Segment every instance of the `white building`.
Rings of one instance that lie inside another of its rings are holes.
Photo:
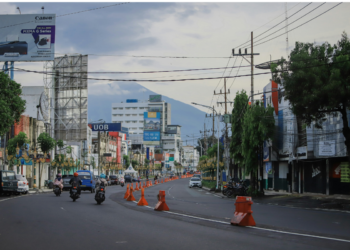
[[[171,157],[173,154],[173,159],[174,161],[169,161],[169,167],[170,165],[172,171],[175,171],[175,167],[174,163],[176,160],[176,162],[180,163],[180,146],[182,145],[181,138],[181,126],[177,125],[168,125],[167,128],[166,132],[167,133],[162,136],[162,140],[163,152],[168,153]]]
[[[199,160],[199,156],[198,152],[196,148],[192,146],[183,146],[182,148],[184,153],[183,156],[183,160],[182,165],[189,170],[193,170],[196,171],[197,169],[198,164]]]
[[[161,135],[163,135],[167,126],[171,124],[171,105],[161,100],[161,96],[156,96],[159,98],[154,98],[154,96],[150,96],[149,100],[145,101],[141,101],[134,99],[129,99],[125,102],[117,103],[112,103],[112,123],[121,123],[121,126],[129,129],[129,137],[131,141],[132,145],[139,145],[143,144],[144,112],[157,112],[161,113],[161,122],[160,127]]]

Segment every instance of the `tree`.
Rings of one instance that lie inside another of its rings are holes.
[[[37,141],[41,150],[44,154],[49,152],[50,150],[54,149],[56,145],[56,141],[52,138],[51,139],[50,135],[44,132],[42,133],[41,133],[37,139]],[[42,177],[42,169],[44,168],[41,168],[39,175],[39,188],[41,188],[41,183],[40,181]],[[40,162],[39,164],[39,170],[40,168]]]
[[[255,180],[254,175],[257,170],[259,165],[262,167],[262,163],[263,143],[265,140],[272,139],[273,135],[274,135],[275,123],[273,115],[274,109],[269,105],[266,109],[263,104],[264,103],[258,101],[255,104],[248,108],[244,116],[242,126],[243,124],[242,154],[244,161],[243,160],[244,165],[246,174],[251,173],[251,178],[252,188],[255,189]],[[258,162],[258,155],[260,155],[261,162]]]
[[[129,167],[130,163],[130,160],[128,155],[123,155],[123,164],[125,160],[125,166],[126,168]]]
[[[347,35],[344,31],[341,38],[336,45],[332,46],[327,42],[320,45],[296,42],[295,49],[289,54],[289,62],[282,58],[279,63],[271,65],[271,69],[274,73],[274,77],[275,81],[284,87],[285,98],[290,102],[292,112],[308,126],[315,122],[315,128],[321,128],[322,123],[325,119],[326,115],[341,112],[343,123],[343,133],[347,150],[349,164],[350,162],[350,130],[348,122],[347,111],[350,107],[350,42]]]
[[[25,143],[29,143],[29,141],[27,135],[23,132],[18,132],[20,133],[13,138],[9,140],[7,144],[8,154],[11,155],[16,155],[16,152],[17,144],[20,149]]]
[[[207,154],[209,157],[213,157],[217,156],[217,150],[218,152],[217,143],[212,146],[212,147],[208,149]],[[219,160],[222,161],[223,157],[224,148],[222,144],[223,143],[220,143],[219,150],[219,158],[220,156]]]
[[[3,72],[0,72],[0,116],[1,120],[0,125],[0,135],[5,134],[14,123],[20,121],[21,114],[25,111],[25,101],[20,96],[22,92],[21,85],[14,81],[10,79],[8,75]]]
[[[243,90],[242,89],[241,93],[237,92],[234,101],[234,106],[232,112],[231,122],[232,126],[231,129],[232,133],[230,147],[230,151],[231,157],[235,160],[233,161],[241,167],[243,167],[243,165],[244,159],[242,153],[243,130],[243,118],[245,114],[246,110],[248,106],[248,97],[245,91]]]
[[[131,163],[133,168],[136,168],[134,167],[138,166],[138,164],[139,164],[137,160],[132,160]]]

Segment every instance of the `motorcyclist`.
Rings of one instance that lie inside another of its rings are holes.
[[[62,193],[63,186],[63,182],[62,175],[60,173],[56,175],[56,179],[55,179],[53,184],[56,186],[58,186],[61,190]]]
[[[81,180],[79,176],[78,178],[78,174],[76,171],[74,174],[74,177],[72,177],[69,183],[70,184],[72,185],[71,190],[70,188],[70,193],[72,193],[73,186],[73,183],[76,187],[77,185],[77,192],[80,196],[81,190],[80,184],[81,185],[82,185],[82,181]]]
[[[100,183],[103,182],[105,187],[109,184],[108,183],[106,179],[106,175],[102,173],[101,175],[100,173],[100,178],[97,182],[98,185],[102,184]]]

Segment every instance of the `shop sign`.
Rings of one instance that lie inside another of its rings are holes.
[[[341,170],[341,182],[346,183],[350,183],[350,172],[349,163],[347,162],[343,162],[340,164]]]

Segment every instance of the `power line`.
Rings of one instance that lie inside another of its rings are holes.
[[[323,3],[321,4],[304,15],[294,21],[272,33],[264,37],[259,39],[259,40],[253,42],[256,43],[260,41],[263,40],[268,37],[278,32],[283,29],[299,20],[309,14],[314,11],[326,3]],[[249,46],[248,47],[244,47],[244,48],[248,48]],[[284,34],[287,33],[286,31]]]
[[[269,29],[258,35],[259,36],[254,37],[254,39],[259,37],[269,31],[277,26],[282,23],[285,22],[285,19],[283,20]],[[290,16],[289,15],[288,19],[290,18],[301,11],[302,10],[311,4],[313,3],[311,1],[310,3],[300,9],[294,13]],[[250,42],[250,41],[251,40],[247,41],[244,43],[240,45],[235,47],[236,48],[240,47]],[[284,13],[280,15],[280,16],[284,15]],[[289,9],[290,10],[293,8]]]
[[[288,31],[289,32],[288,33],[306,24],[320,16],[324,14],[333,9],[341,4],[342,4],[342,2],[338,4],[327,10],[313,18],[294,28]],[[287,32],[285,32],[268,40],[257,44],[254,44],[254,46],[257,46],[265,43],[270,41],[283,35],[287,33]]]
[[[165,82],[186,81],[191,81],[206,80],[210,80],[226,78],[235,78],[240,77],[251,76],[252,74],[246,74],[244,75],[228,76],[216,77],[198,78],[176,79],[155,80],[149,79],[122,79],[100,78],[87,77],[71,76],[61,76],[59,77],[68,78],[75,78],[91,80],[113,81],[124,81],[145,82]],[[16,70],[21,71],[35,73],[51,75],[55,75],[55,73],[48,73],[40,71],[37,71],[27,70],[19,68],[15,68]],[[298,69],[294,69],[294,70],[298,70],[316,67],[320,67],[329,64],[318,64],[320,65],[315,65]],[[253,74],[254,75],[259,75],[272,74],[269,72],[264,72],[262,73],[257,73]],[[350,61],[350,59],[346,60],[337,62],[333,62],[332,64],[344,63],[345,62]],[[289,70],[283,70],[279,71],[275,71],[278,73],[279,72],[288,72]]]

